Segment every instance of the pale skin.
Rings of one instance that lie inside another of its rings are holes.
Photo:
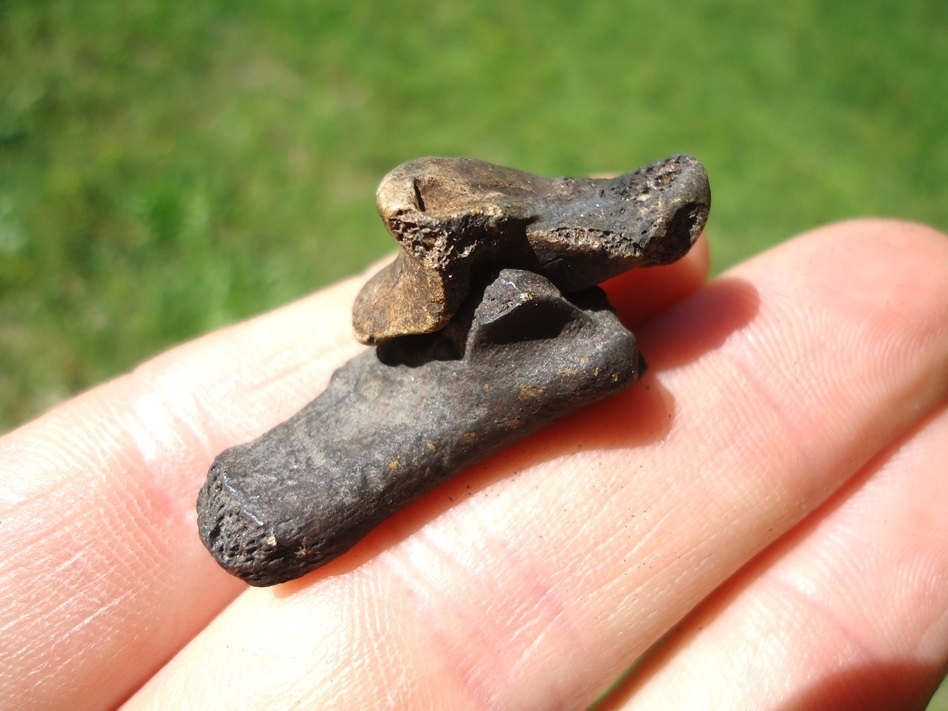
[[[257,436],[319,394],[332,370],[361,349],[350,336],[349,309],[363,278],[353,279],[262,317],[183,345],[71,401],[0,439],[0,707],[5,708],[331,708],[584,708],[606,693],[602,708],[921,709],[946,671],[948,651],[948,237],[914,224],[866,220],[827,227],[789,241],[706,284],[707,250],[704,239],[680,264],[629,274],[607,285],[619,313],[638,335],[651,371],[625,395],[586,410],[458,476],[387,522],[347,555],[300,580],[270,589],[252,589],[221,571],[197,539],[194,500],[213,456],[229,445]]]

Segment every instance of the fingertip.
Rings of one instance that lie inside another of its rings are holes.
[[[708,276],[710,263],[710,252],[706,234],[702,233],[689,252],[683,258],[672,264],[633,270],[605,282],[601,285],[625,325],[632,328],[701,288]]]

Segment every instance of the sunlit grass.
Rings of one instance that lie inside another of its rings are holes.
[[[774,5],[739,2],[530,3],[520,0],[433,4],[410,0],[381,3],[107,2],[7,0],[0,4],[0,431],[180,340],[279,304],[360,268],[393,246],[374,214],[374,188],[385,171],[420,154],[470,155],[549,175],[625,170],[679,151],[694,152],[709,168],[715,197],[710,227],[717,270],[801,230],[832,220],[863,214],[900,215],[948,227],[948,131],[948,13],[943,2],[837,4],[795,1]]]

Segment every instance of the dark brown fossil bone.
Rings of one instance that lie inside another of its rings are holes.
[[[432,337],[409,337],[361,354],[335,372],[325,392],[296,415],[253,442],[228,449],[216,458],[198,500],[198,523],[202,540],[224,568],[253,585],[266,586],[296,578],[344,553],[387,517],[461,470],[567,414],[627,388],[642,371],[634,336],[620,324],[600,289],[589,290],[566,300],[546,278],[524,271],[505,270],[445,329]]]
[[[344,553],[382,520],[454,474],[556,419],[627,388],[644,372],[633,335],[622,327],[597,284],[632,267],[671,263],[685,254],[704,227],[711,201],[706,171],[693,157],[680,155],[614,179],[548,179],[470,159],[421,159],[396,168],[381,183],[377,197],[382,217],[403,248],[395,262],[376,275],[359,294],[354,309],[354,325],[361,341],[380,345],[338,368],[325,392],[291,418],[252,442],[228,449],[215,459],[198,499],[198,525],[202,541],[225,569],[254,585],[270,585],[296,578]]]
[[[689,155],[679,155],[612,179],[576,178],[546,178],[468,158],[424,158],[405,163],[387,174],[377,190],[377,204],[383,221],[402,249],[395,261],[373,277],[357,297],[352,314],[355,335],[362,343],[377,344],[402,335],[430,333],[444,327],[479,278],[501,267],[523,268],[545,276],[564,292],[583,290],[635,267],[672,263],[684,255],[702,230],[710,209],[710,186],[702,164]]]

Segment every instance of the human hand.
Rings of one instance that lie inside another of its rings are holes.
[[[212,459],[224,447],[255,437],[314,398],[336,367],[360,350],[350,336],[349,306],[362,280],[351,280],[272,313],[186,344],[52,411],[0,440],[0,708],[107,708],[120,704],[174,708],[570,708],[587,706],[625,674],[602,702],[603,708],[904,708],[924,705],[946,669],[948,640],[948,239],[926,228],[894,222],[860,221],[827,227],[784,244],[703,285],[708,262],[704,242],[679,264],[629,274],[606,285],[621,317],[634,328],[651,370],[629,392],[570,417],[460,475],[385,523],[348,554],[300,580],[270,589],[249,589],[220,570],[198,540],[193,503]]]

